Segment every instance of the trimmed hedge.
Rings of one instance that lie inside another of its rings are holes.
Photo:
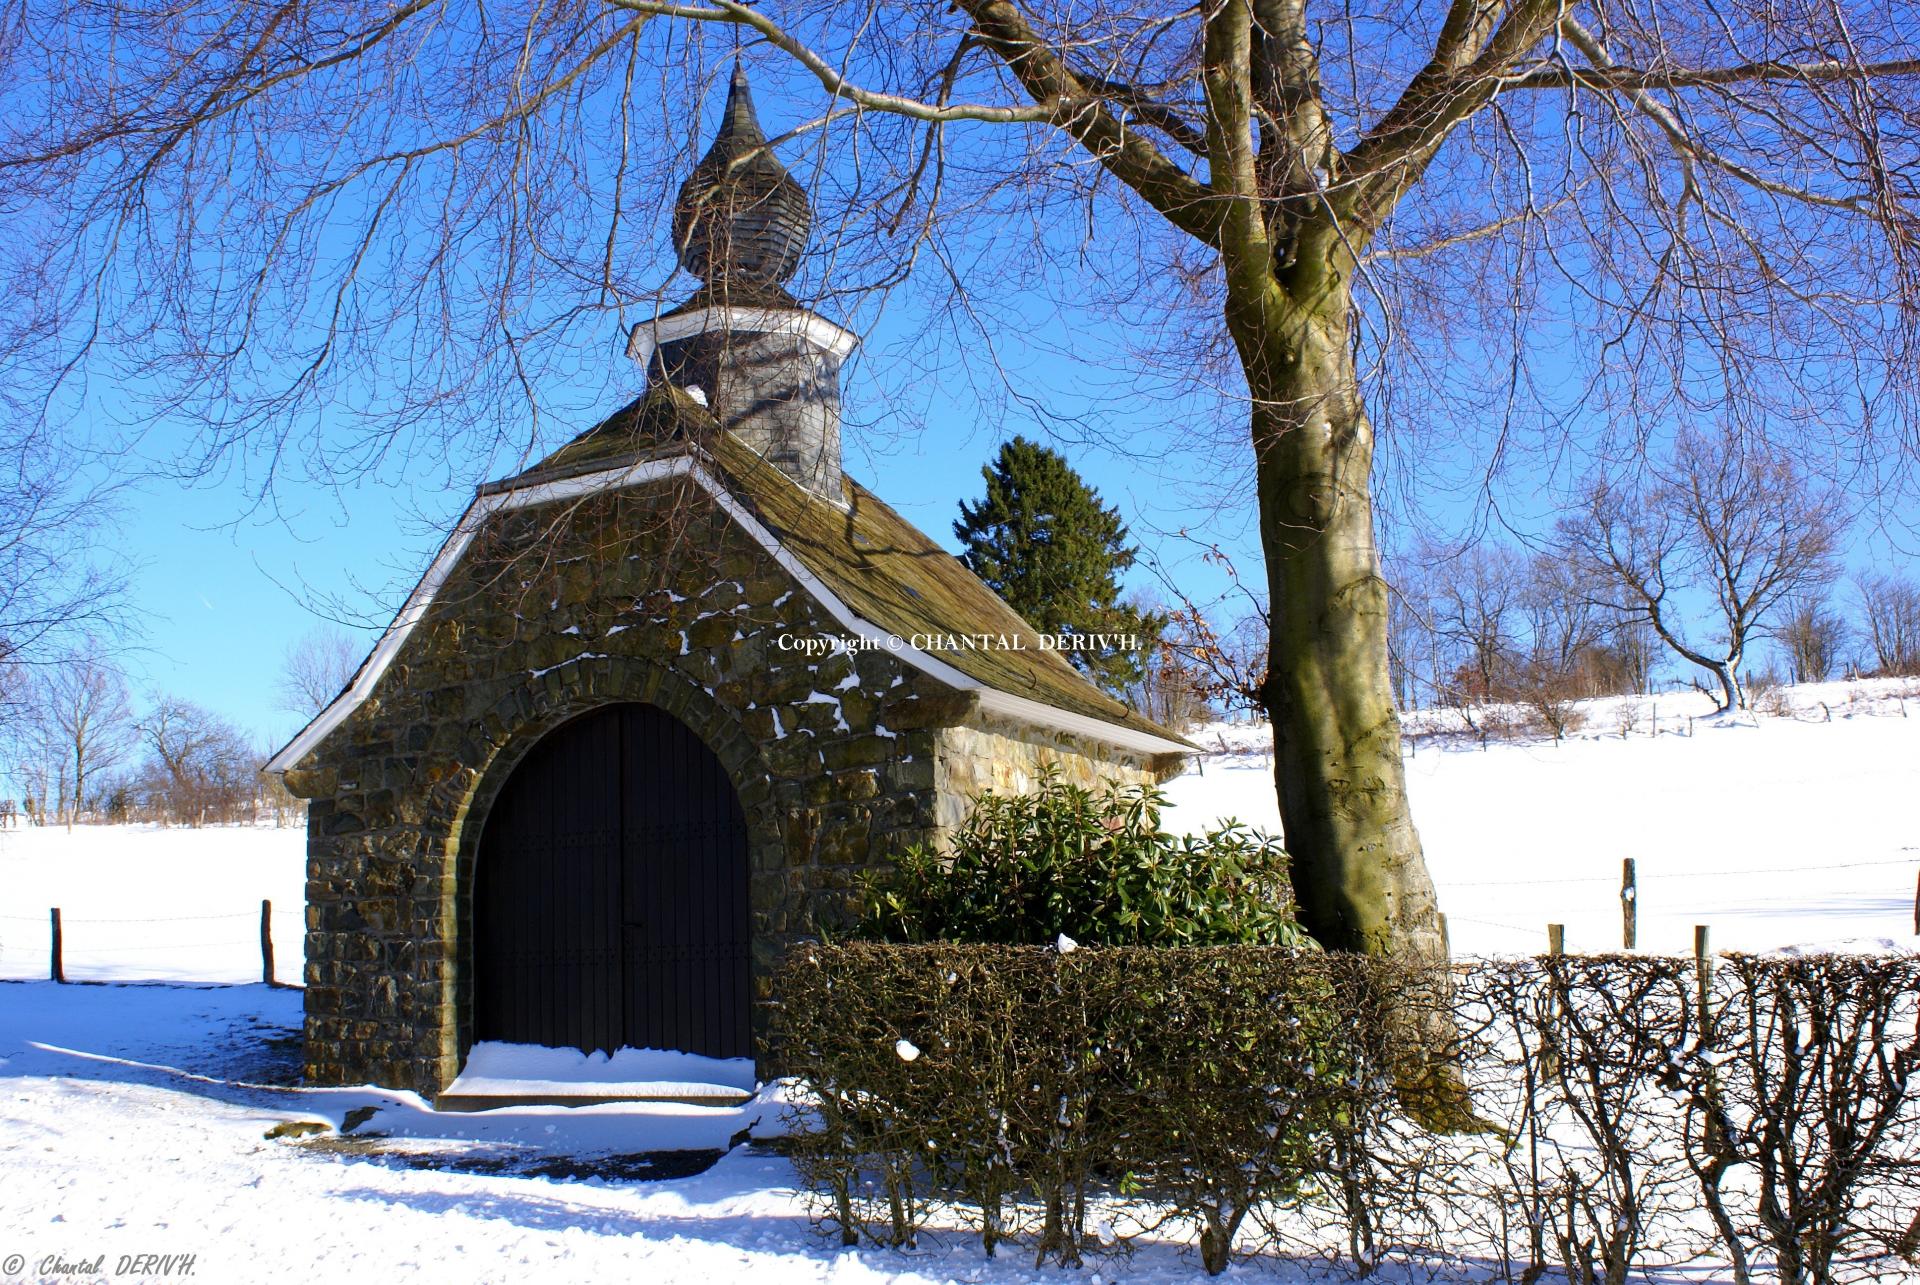
[[[912,1244],[935,1193],[962,1200],[989,1254],[1013,1232],[1017,1199],[1041,1210],[1035,1260],[1078,1264],[1087,1235],[1087,1197],[1096,1186],[1147,1195],[1198,1225],[1202,1257],[1211,1272],[1223,1269],[1235,1235],[1248,1217],[1314,1183],[1341,1180],[1343,1147],[1354,1152],[1398,1071],[1384,1037],[1394,970],[1356,957],[1281,948],[1116,948],[1058,951],[1036,947],[852,944],[797,947],[776,979],[773,1037],[778,1069],[803,1080],[818,1098],[819,1128],[793,1143],[802,1175],[823,1196],[844,1243]]]
[[[1090,1246],[1124,1243],[1130,1232],[1187,1228],[1210,1272],[1252,1242],[1314,1256],[1344,1255],[1365,1271],[1389,1256],[1472,1272],[1498,1261],[1533,1280],[1554,1266],[1585,1285],[1621,1285],[1653,1264],[1732,1263],[1738,1281],[1837,1282],[1916,1277],[1920,1259],[1920,956],[1722,957],[1704,982],[1690,959],[1611,956],[1484,961],[1455,971],[1450,987],[1389,960],[1271,947],[1050,949],[1020,946],[851,944],[796,946],[774,978],[770,1062],[817,1097],[817,1120],[790,1141],[799,1171],[844,1243],[913,1244],[936,1201],[970,1222],[988,1253],[1013,1240],[1044,1261],[1075,1265]],[[1393,1047],[1411,996],[1435,996],[1460,1039],[1452,1054],[1484,1122],[1478,1135],[1434,1135],[1408,1120],[1395,1087],[1418,1077],[1409,1051]]]

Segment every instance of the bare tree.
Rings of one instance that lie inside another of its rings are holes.
[[[1519,651],[1518,616],[1525,575],[1521,559],[1507,546],[1476,541],[1451,550],[1429,545],[1420,558],[1427,566],[1429,626],[1445,646],[1450,672],[1440,677],[1440,688],[1451,704],[1472,705],[1502,698]]]
[[[88,784],[120,763],[131,747],[135,729],[124,678],[95,648],[69,654],[40,673],[38,687],[42,721],[50,749],[56,752],[66,775],[67,791],[55,813],[63,812],[69,830],[86,806]]]
[[[1889,676],[1920,674],[1920,584],[1911,578],[1881,574],[1864,577],[1857,584],[1876,673]]]
[[[366,648],[338,628],[320,627],[309,631],[289,646],[276,687],[281,709],[306,717],[316,714],[341,693],[352,679]]]
[[[231,724],[205,708],[164,694],[155,698],[151,709],[137,723],[147,754],[141,781],[150,807],[166,820],[193,825],[239,820],[252,804],[258,764],[244,738]]]
[[[1823,682],[1840,669],[1851,634],[1844,618],[1828,606],[1824,596],[1816,586],[1794,595],[1785,605],[1785,618],[1775,631],[1776,639],[1788,657],[1790,682],[1798,683]]]
[[[122,358],[150,380],[157,406],[202,420],[187,468],[248,452],[268,476],[294,458],[337,472],[438,451],[457,466],[536,445],[556,396],[541,392],[601,315],[656,305],[662,197],[690,157],[687,103],[712,79],[726,33],[817,101],[799,127],[834,218],[809,271],[815,298],[918,301],[927,361],[1004,371],[996,336],[1027,324],[1006,283],[1054,291],[1090,316],[1125,319],[1140,348],[1121,359],[1193,406],[1191,448],[1213,455],[1233,422],[1240,469],[1212,469],[1256,498],[1274,625],[1262,701],[1276,728],[1276,784],[1307,925],[1329,945],[1438,953],[1437,909],[1405,797],[1386,648],[1387,603],[1374,543],[1376,425],[1407,426],[1488,476],[1528,444],[1615,460],[1642,446],[1642,426],[1721,412],[1750,425],[1787,424],[1810,449],[1870,462],[1916,386],[1916,35],[1904,7],[1883,1],[1501,0],[1365,11],[1286,0],[1070,5],[1033,0],[580,0],[472,14],[429,0],[342,11],[299,0],[269,6],[151,6],[108,0],[85,10],[10,10],[0,52],[14,94],[0,155],[6,353],[54,385]],[[361,378],[386,412],[310,452],[285,449],[315,409]],[[929,367],[903,362],[878,384],[924,387]],[[1579,345],[1571,381],[1566,347],[1533,351],[1541,325]]]
[[[40,700],[34,673],[21,665],[0,667],[0,695],[7,702],[0,718],[0,756],[15,789],[19,791],[21,811],[29,823],[43,823],[54,774],[55,745]]]
[[[0,394],[0,666],[47,663],[66,650],[97,647],[99,639],[118,636],[129,625],[125,563],[102,549],[96,537],[112,510],[114,485],[88,485],[81,477],[77,461],[45,440],[45,436],[6,419],[6,399]],[[0,682],[0,713],[8,698]]]
[[[1747,706],[1740,670],[1752,642],[1763,636],[1784,601],[1830,579],[1845,518],[1836,493],[1815,483],[1787,459],[1750,448],[1731,435],[1715,440],[1691,434],[1684,435],[1660,475],[1637,488],[1602,480],[1592,484],[1581,511],[1559,526],[1565,548],[1592,576],[1598,604],[1623,616],[1642,619],[1679,657],[1708,671],[1721,687],[1721,712]],[[1688,629],[1688,598],[1707,603],[1708,632]]]

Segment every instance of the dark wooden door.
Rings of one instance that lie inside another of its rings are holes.
[[[514,771],[487,817],[481,840],[474,894],[475,1038],[610,1051],[623,1046],[677,1049],[721,1057],[750,1056],[750,964],[747,898],[748,864],[744,818],[723,766],[690,729],[654,706],[623,703],[581,715],[545,736]]]

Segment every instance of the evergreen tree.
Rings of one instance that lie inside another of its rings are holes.
[[[987,495],[975,505],[964,502],[953,532],[963,545],[961,560],[1037,630],[1050,634],[1131,634],[1139,647],[1070,651],[1066,654],[1090,679],[1119,697],[1142,678],[1143,666],[1165,623],[1164,617],[1119,601],[1120,577],[1138,556],[1116,509],[1103,505],[1100,497],[1058,452],[1016,435],[982,471]]]

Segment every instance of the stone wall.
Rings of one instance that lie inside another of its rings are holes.
[[[651,701],[687,723],[727,766],[749,823],[756,986],[782,945],[846,914],[856,871],[937,830],[935,728],[962,715],[970,701],[883,651],[809,657],[778,642],[840,630],[773,559],[690,486],[666,481],[645,490],[499,514],[479,536],[366,702],[285,778],[292,791],[311,800],[307,899],[307,1077],[312,1084],[371,1082],[436,1094],[455,1073],[470,1037],[469,878],[488,804],[538,736],[576,714],[611,701]]]
[[[1154,755],[1122,750],[1078,736],[1021,723],[974,711],[964,723],[940,728],[935,735],[934,780],[938,800],[936,815],[942,839],[965,819],[973,798],[981,793],[1016,794],[1031,792],[1045,767],[1053,767],[1070,783],[1091,788],[1111,780],[1127,784],[1158,784],[1178,771],[1183,760],[1177,755]]]

